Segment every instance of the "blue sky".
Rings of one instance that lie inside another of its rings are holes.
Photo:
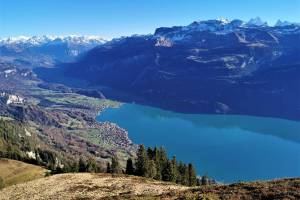
[[[163,26],[186,25],[196,20],[202,20],[222,17],[232,19],[237,18],[248,21],[250,18],[258,16],[269,23],[274,24],[279,19],[296,22],[300,22],[300,0],[0,0],[0,37],[16,36],[21,35],[66,35],[70,34],[83,35],[102,35],[103,37],[110,38],[124,35],[153,33],[155,28]]]

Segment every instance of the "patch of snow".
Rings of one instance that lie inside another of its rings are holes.
[[[27,156],[32,159],[36,159],[36,155],[33,151],[29,151],[25,153],[27,154]]]
[[[284,21],[278,20],[275,24],[274,26],[277,27],[282,27],[294,25],[295,26],[300,26],[300,23],[291,22],[287,21]]]
[[[6,103],[8,105],[9,105],[13,103],[18,104],[23,104],[24,102],[24,98],[21,97],[17,95],[8,95],[8,97]]]
[[[219,21],[223,24],[228,24],[232,21],[226,18],[218,18],[217,21]]]
[[[30,74],[26,72],[24,72],[20,74],[22,75],[20,76],[26,77]]]
[[[173,42],[169,39],[164,37],[159,37],[156,42],[155,46],[171,47],[173,46]]]
[[[17,71],[16,69],[7,69],[2,72],[0,72],[0,74],[4,74],[5,78],[7,78],[11,75],[15,74]]]
[[[85,44],[89,43],[102,44],[108,41],[108,40],[103,38],[103,37],[93,35],[89,36],[79,36],[75,35],[61,36],[48,35],[45,35],[41,36],[30,36],[32,37],[24,36],[12,37],[4,38],[0,38],[0,44],[29,44],[34,46],[39,45],[45,44],[51,42],[61,42],[75,44]]]
[[[241,66],[239,67],[241,68],[245,68],[246,66],[246,62],[243,62]]]
[[[221,114],[226,114],[230,109],[230,107],[224,103],[220,102],[216,101],[218,102],[214,102],[216,103],[216,108],[215,112]]]
[[[253,18],[248,21],[247,25],[254,26],[268,26],[267,22],[262,21],[261,18],[257,17],[255,18]]]
[[[25,135],[30,137],[31,135],[31,134],[25,127]]]

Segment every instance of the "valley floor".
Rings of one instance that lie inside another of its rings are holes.
[[[300,199],[300,179],[286,179],[264,182],[239,183],[228,185],[210,186],[206,186],[190,188],[169,183],[161,182],[139,177],[120,175],[82,173],[74,174],[61,174],[39,179],[26,183],[16,185],[5,188],[0,192],[0,199],[5,200],[12,199],[16,200],[21,199],[29,199],[33,200],[38,199],[61,199],[65,200],[72,199],[213,199],[244,199],[249,200],[253,199],[257,200],[262,199]]]

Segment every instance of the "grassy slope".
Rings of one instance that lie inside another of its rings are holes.
[[[171,193],[164,195],[160,195],[160,198],[173,199],[204,199],[217,200],[221,199],[240,200],[274,200],[272,199],[281,200],[296,200],[300,199],[300,178],[296,178],[292,179],[282,179],[270,181],[261,181],[253,182],[237,183],[229,185],[209,186],[198,187],[187,190],[183,192]]]
[[[44,177],[47,170],[41,167],[33,165],[18,161],[6,159],[0,159],[0,176],[4,181],[5,186],[8,186],[33,180],[39,178]]]
[[[162,194],[167,192],[186,189],[185,187],[163,182],[155,181],[138,177],[121,175],[115,176],[108,174],[75,173],[77,174],[62,174],[50,176],[43,179],[39,179],[23,184],[14,185],[3,189],[0,193],[0,199],[12,199],[16,200],[21,199],[53,199],[57,200],[80,199],[85,199],[118,198],[115,196],[121,196],[122,198],[129,198],[142,195],[153,196]]]
[[[265,182],[240,183],[236,184],[219,186],[208,186],[189,188],[169,183],[161,182],[143,178],[123,175],[114,176],[107,174],[75,173],[77,174],[62,174],[35,180],[24,184],[20,184],[4,188],[0,193],[0,199],[62,199],[66,200],[71,199],[155,199],[209,199],[213,200],[218,199],[230,199],[234,200],[239,199],[251,200],[270,199],[300,199],[300,179],[287,179]]]

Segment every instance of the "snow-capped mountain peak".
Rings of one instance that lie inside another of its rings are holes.
[[[217,21],[219,21],[223,24],[228,24],[232,21],[226,18],[218,18]]]
[[[278,20],[274,26],[276,27],[277,26],[278,27],[291,26],[291,25],[300,26],[300,23],[296,23],[287,21],[284,21]]]
[[[253,18],[248,21],[247,25],[254,26],[268,26],[267,22],[262,21],[260,17],[255,17],[257,18]]]
[[[217,35],[221,35],[228,34],[234,32],[244,34],[245,29],[249,28],[256,29],[268,29],[272,32],[275,32],[281,34],[287,34],[294,33],[300,31],[300,27],[297,26],[296,23],[292,23],[297,27],[285,27],[283,26],[290,23],[286,22],[282,22],[276,23],[282,25],[277,27],[272,27],[267,24],[267,22],[262,21],[259,17],[255,17],[257,18],[250,19],[248,23],[238,19],[231,20],[225,19],[218,19],[195,21],[187,26],[183,26],[163,27],[156,29],[154,36],[158,38],[158,42],[157,45],[164,45],[164,47],[167,43],[169,47],[171,43],[172,45],[178,41],[188,40],[191,35],[200,32],[208,32],[213,33]]]
[[[95,43],[102,44],[106,42],[107,40],[99,36],[80,36],[74,35],[62,36],[44,35],[42,36],[20,36],[16,37],[0,38],[0,44],[21,44],[36,45],[40,45],[45,44],[51,42],[59,42],[75,44],[82,44]]]

